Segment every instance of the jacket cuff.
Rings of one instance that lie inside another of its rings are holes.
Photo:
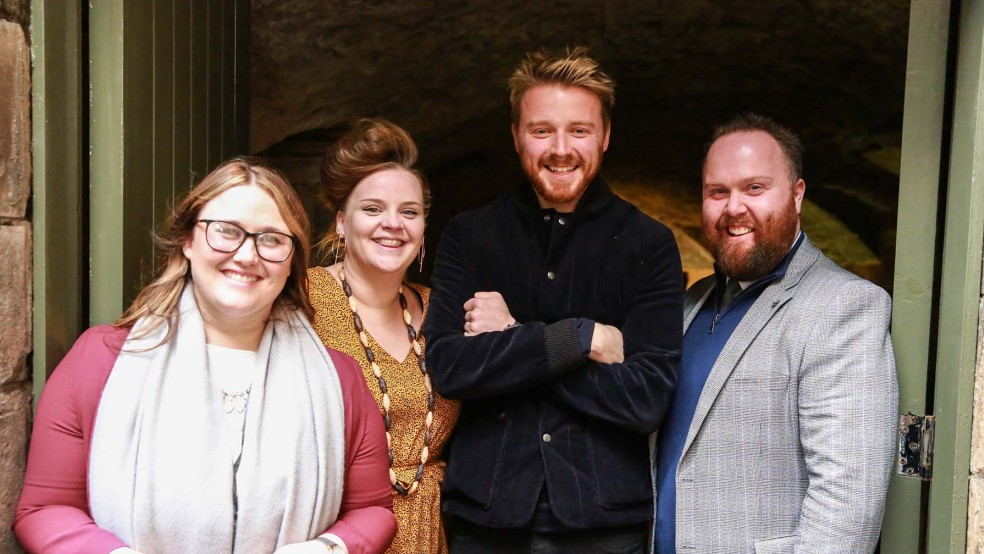
[[[544,329],[544,334],[547,356],[548,370],[555,375],[560,375],[578,367],[583,363],[584,358],[580,348],[576,318],[569,318],[547,325]]]

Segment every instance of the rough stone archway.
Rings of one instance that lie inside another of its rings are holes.
[[[504,83],[515,63],[531,48],[587,45],[619,83],[612,142],[603,170],[610,179],[626,184],[638,202],[677,227],[679,237],[696,237],[696,188],[703,144],[712,125],[738,111],[750,109],[771,114],[800,132],[806,145],[807,198],[813,202],[803,223],[812,237],[846,265],[890,289],[894,242],[895,212],[909,2],[901,0],[805,0],[775,4],[748,0],[733,2],[703,0],[526,2],[521,0],[480,0],[460,3],[317,0],[253,0],[252,150],[270,155],[315,206],[317,155],[356,116],[383,116],[409,129],[421,147],[423,168],[432,180],[435,200],[427,238],[433,245],[450,214],[484,202],[521,180],[508,131],[508,109]],[[323,226],[325,215],[313,206],[315,221]],[[685,250],[698,243],[682,238]]]

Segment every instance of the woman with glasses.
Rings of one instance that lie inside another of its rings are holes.
[[[15,534],[28,552],[267,553],[382,552],[395,535],[383,426],[357,365],[350,357],[326,349],[309,324],[313,313],[306,290],[309,237],[308,219],[293,190],[278,173],[242,157],[222,164],[191,190],[172,215],[169,231],[159,241],[161,271],[113,326],[97,326],[84,333],[48,380],[36,414],[26,477],[14,522]]]
[[[335,225],[321,242],[334,262],[330,267],[319,267],[309,270],[310,295],[316,312],[314,327],[326,344],[357,359],[378,406],[378,417],[384,422],[390,451],[390,482],[399,529],[390,553],[422,554],[447,552],[441,516],[439,492],[444,473],[443,450],[459,414],[459,404],[433,393],[424,356],[424,337],[418,333],[426,313],[429,288],[405,282],[408,266],[423,260],[425,220],[431,197],[424,177],[413,168],[417,155],[416,147],[406,131],[385,120],[362,120],[341,140],[326,151],[322,163],[322,188],[330,209],[335,212]]]

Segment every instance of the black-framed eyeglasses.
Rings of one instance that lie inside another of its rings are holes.
[[[293,251],[295,239],[290,235],[274,231],[267,231],[255,233],[249,232],[237,224],[228,221],[204,219],[199,219],[198,223],[206,223],[205,235],[207,243],[213,250],[224,253],[232,253],[237,251],[248,238],[252,238],[257,255],[264,260],[276,263],[280,263],[287,260]]]

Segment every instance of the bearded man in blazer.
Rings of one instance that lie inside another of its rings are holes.
[[[715,258],[715,273],[692,286],[685,295],[683,352],[678,389],[657,438],[656,465],[657,513],[653,540],[656,553],[870,553],[877,545],[892,463],[898,389],[889,330],[891,303],[885,291],[837,266],[817,249],[799,228],[799,213],[804,194],[800,142],[794,133],[765,117],[747,113],[716,129],[703,168],[703,232]]]

